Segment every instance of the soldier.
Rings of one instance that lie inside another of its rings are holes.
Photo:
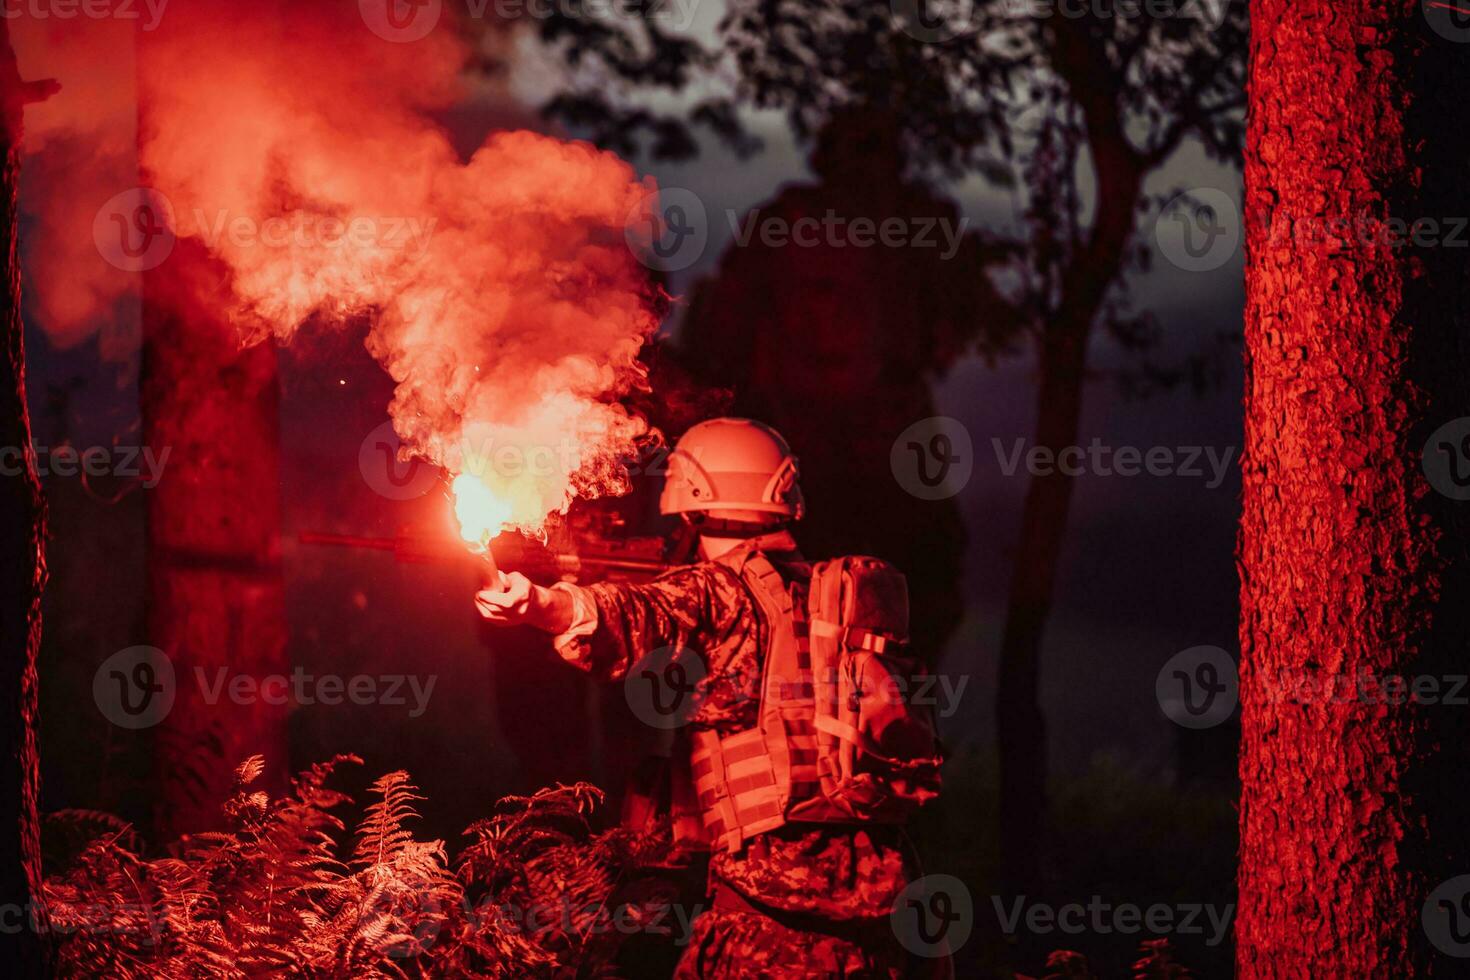
[[[906,655],[907,596],[901,575],[876,559],[848,558],[812,566],[799,554],[789,528],[804,510],[794,455],[777,432],[749,419],[716,419],[692,427],[675,447],[660,505],[663,514],[679,514],[698,530],[698,561],[645,584],[535,585],[516,572],[476,596],[477,608],[492,624],[529,624],[554,635],[557,650],[566,661],[609,681],[639,675],[655,659],[684,676],[694,705],[682,730],[675,801],[688,800],[691,819],[674,823],[712,849],[708,878],[713,906],[698,918],[676,977],[898,977],[909,973],[906,953],[886,919],[913,874],[901,818],[937,793],[939,758],[931,719],[891,693],[904,679],[893,668],[919,669]]]

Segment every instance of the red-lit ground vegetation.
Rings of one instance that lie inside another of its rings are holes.
[[[282,976],[329,977],[613,977],[621,975],[619,956],[629,939],[670,928],[674,883],[649,871],[669,842],[623,829],[595,831],[593,818],[604,794],[583,782],[500,799],[492,815],[465,830],[469,843],[451,860],[443,840],[418,840],[409,826],[422,799],[405,771],[391,772],[371,784],[372,801],[351,833],[337,811],[351,807],[351,797],[326,785],[338,767],[362,761],[347,755],[314,765],[294,778],[292,791],[276,800],[253,787],[266,765],[257,755],[236,768],[236,792],[223,806],[224,830],[181,837],[157,857],[145,857],[143,843],[130,825],[106,813],[73,809],[51,815],[45,829],[45,892],[57,976],[143,978]],[[1168,940],[1144,941],[1130,974],[1137,980],[1188,980],[1192,972],[1176,962]],[[1096,975],[1083,955],[1059,949],[1048,957],[1041,980],[1088,980]]]
[[[149,978],[274,975],[361,977],[610,975],[618,946],[672,900],[665,890],[634,873],[645,860],[655,841],[621,830],[594,832],[589,818],[603,796],[585,782],[502,799],[491,816],[466,829],[470,842],[451,863],[443,841],[419,841],[408,827],[420,798],[405,772],[391,772],[371,784],[375,798],[346,844],[346,826],[334,812],[352,801],[326,784],[336,767],[359,759],[343,755],[297,775],[292,793],[276,800],[250,787],[265,765],[257,756],[237,769],[238,791],[225,805],[226,830],[183,837],[163,857],[145,858],[133,829],[107,814],[70,810],[53,816],[45,838],[50,851],[45,893],[58,946],[57,975]]]

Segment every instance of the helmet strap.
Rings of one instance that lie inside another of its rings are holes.
[[[698,545],[699,531],[692,521],[688,520],[690,515],[685,514],[673,536],[666,554],[666,563],[672,565],[686,564],[694,561]]]

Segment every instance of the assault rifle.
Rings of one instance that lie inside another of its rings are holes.
[[[519,571],[533,579],[586,580],[618,579],[649,580],[683,563],[677,556],[688,551],[683,540],[671,541],[661,537],[614,537],[585,526],[574,528],[563,526],[549,532],[546,542],[518,533],[502,532],[490,544],[495,563],[500,569]],[[340,547],[388,552],[400,563],[470,563],[479,560],[468,549],[447,537],[406,531],[390,538],[314,531],[300,531],[296,539],[303,545]]]

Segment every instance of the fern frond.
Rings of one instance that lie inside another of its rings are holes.
[[[184,837],[155,860],[144,859],[131,827],[104,814],[59,814],[48,825],[68,856],[43,883],[55,923],[66,930],[57,955],[58,975],[169,978],[274,976],[379,978],[609,976],[622,933],[596,926],[616,909],[637,917],[658,906],[658,895],[636,892],[625,885],[650,849],[649,839],[623,831],[595,834],[590,818],[604,796],[589,784],[562,785],[499,802],[491,816],[465,831],[471,841],[452,868],[443,840],[417,840],[409,827],[423,798],[405,772],[390,772],[371,784],[375,798],[354,831],[349,857],[340,855],[338,841],[347,828],[331,811],[349,798],[326,785],[336,767],[362,760],[342,755],[296,775],[291,794],[279,800],[247,787],[264,773],[264,759],[252,756],[236,770],[240,789],[224,806],[230,829]],[[554,921],[523,922],[501,912],[508,908],[566,908]]]
[[[237,788],[243,788],[256,780],[263,772],[265,768],[265,757],[261,755],[254,755],[249,757],[237,766],[234,773]]]

